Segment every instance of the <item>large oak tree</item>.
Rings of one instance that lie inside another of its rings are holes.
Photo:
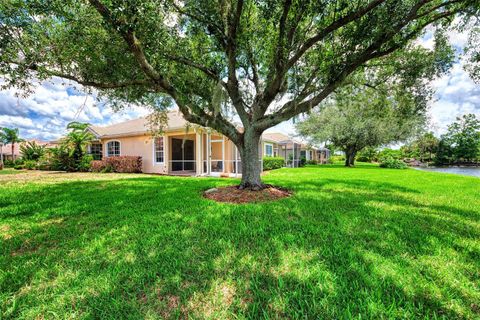
[[[460,14],[462,19],[479,14],[479,0],[272,0],[140,0],[5,0],[0,3],[0,72],[5,74],[6,84],[28,89],[31,78],[45,79],[59,77],[75,81],[84,86],[94,88],[113,101],[144,104],[159,108],[175,103],[188,121],[217,130],[233,141],[239,149],[242,160],[242,187],[261,188],[258,144],[261,134],[267,129],[311,109],[330,95],[347,76],[369,61],[379,59],[405,46],[409,41],[418,37],[427,26],[433,23],[447,23]],[[242,124],[242,131],[217,106],[220,91],[225,92],[231,107]]]

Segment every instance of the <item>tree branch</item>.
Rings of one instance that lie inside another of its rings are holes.
[[[219,74],[214,70],[204,66],[189,59],[183,57],[171,55],[169,54],[164,54],[164,56],[168,59],[172,60],[187,66],[190,66],[201,71],[206,75],[217,82],[220,81]]]
[[[135,35],[134,31],[124,23],[113,18],[108,8],[98,0],[89,0],[90,4],[98,11],[103,18],[113,26],[117,28],[116,29],[124,39],[140,67],[146,75],[157,83],[168,92],[174,90],[170,84],[163,76],[159,74],[149,62],[144,52],[139,40]]]
[[[238,132],[234,126],[224,119],[221,115],[213,116],[209,115],[200,107],[194,103],[184,101],[178,94],[176,90],[162,75],[158,73],[148,61],[145,55],[138,39],[136,38],[134,30],[126,26],[121,22],[113,18],[107,7],[102,4],[99,0],[89,0],[104,19],[116,28],[117,32],[123,37],[142,70],[150,78],[164,91],[174,100],[187,121],[207,127],[211,127],[226,135],[231,139],[238,139]]]
[[[29,70],[37,72],[43,72],[51,77],[56,77],[64,79],[73,81],[79,84],[84,86],[93,87],[99,89],[115,89],[131,87],[136,86],[151,86],[155,84],[153,81],[145,80],[134,80],[123,82],[101,82],[93,81],[82,79],[77,76],[71,75],[41,67],[35,64],[27,65],[23,63],[15,61],[6,61],[6,63],[24,67]]]
[[[232,18],[230,18],[227,30],[228,30],[226,48],[226,53],[228,61],[228,78],[226,87],[233,105],[245,127],[249,122],[249,116],[245,108],[245,103],[242,98],[239,89],[239,82],[236,74],[237,66],[237,60],[236,56],[237,52],[237,33],[243,9],[244,0],[238,0],[236,8]]]
[[[360,18],[367,14],[374,9],[386,1],[387,0],[375,0],[365,7],[340,18],[333,22],[318,33],[314,36],[308,39],[300,48],[289,60],[287,64],[287,68],[289,68],[295,64],[304,54],[305,52],[332,32],[339,29],[347,24]]]
[[[370,60],[385,56],[393,52],[402,46],[406,41],[410,40],[421,30],[426,26],[440,19],[453,16],[458,10],[448,11],[432,16],[429,20],[421,24],[412,32],[407,35],[402,42],[394,44],[387,49],[380,50],[381,46],[389,41],[404,27],[409,23],[416,19],[418,10],[430,0],[422,0],[413,7],[402,21],[390,31],[384,33],[377,38],[378,40],[370,45],[366,50],[350,63],[347,63],[342,72],[326,86],[320,93],[309,99],[299,103],[297,99],[292,100],[286,103],[278,112],[263,117],[255,124],[259,130],[264,130],[291,118],[294,116],[307,111],[321,102],[339,86],[345,78],[357,69],[361,65]]]
[[[386,1],[387,0],[374,0],[368,5],[343,17],[336,20],[312,37],[307,40],[300,48],[287,62],[282,65],[280,69],[276,68],[275,74],[267,85],[263,93],[256,98],[259,108],[257,112],[257,117],[262,117],[268,109],[268,107],[279,91],[283,82],[286,73],[309,49],[328,35],[351,22],[356,20],[362,17]]]

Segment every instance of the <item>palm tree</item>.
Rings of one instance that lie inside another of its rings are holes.
[[[95,136],[90,132],[87,129],[89,125],[88,123],[72,122],[67,125],[67,127],[70,131],[64,140],[65,145],[69,146],[70,152],[70,156],[74,159],[75,163],[79,162],[86,153],[87,146],[95,139]]]
[[[18,143],[24,141],[24,140],[19,137],[19,130],[18,128],[14,128],[12,129],[4,127],[5,128],[1,128],[1,141],[2,139],[4,143],[11,143],[11,146],[12,160],[15,160],[14,155],[15,143]]]

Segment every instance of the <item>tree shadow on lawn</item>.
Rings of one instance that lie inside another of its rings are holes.
[[[155,178],[144,177],[125,180],[69,182],[11,190],[8,197],[0,198],[0,221],[12,227],[12,234],[2,239],[0,267],[4,272],[0,282],[0,297],[6,301],[0,309],[5,318],[32,317],[50,313],[100,318],[186,317],[215,318],[247,317],[324,318],[345,318],[353,316],[395,318],[433,317],[464,318],[478,316],[478,247],[471,246],[480,236],[475,212],[445,205],[433,205],[415,201],[416,191],[388,183],[376,183],[369,181],[328,179],[296,185],[294,197],[271,203],[242,205],[219,204],[202,198],[201,192],[212,185],[230,184],[232,180]]]

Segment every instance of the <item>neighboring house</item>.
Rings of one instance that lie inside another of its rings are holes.
[[[315,161],[322,164],[326,163],[329,157],[329,150],[325,148],[318,148],[310,146],[291,138],[283,133],[264,133],[262,137],[264,145],[264,155],[279,156],[285,158],[285,166],[292,167],[298,167],[301,158],[305,158],[308,161]]]
[[[25,143],[28,142],[34,142],[39,145],[42,145],[48,147],[50,146],[50,143],[48,142],[36,139],[30,139],[19,143],[15,143],[14,146],[14,152],[13,156],[15,160],[21,158],[20,146]],[[6,144],[1,148],[0,153],[3,153],[3,159],[6,160],[12,160],[12,151],[11,153],[12,148],[12,144]]]
[[[89,151],[95,159],[114,156],[142,156],[142,171],[146,173],[174,174],[179,175],[193,175],[234,176],[241,173],[241,162],[240,155],[235,145],[226,137],[208,128],[190,125],[178,111],[169,111],[168,116],[168,122],[161,135],[153,136],[147,118],[141,118],[107,126],[90,126],[88,130],[98,139],[89,146]],[[268,138],[266,133],[261,143],[261,157],[279,155],[278,143]]]

